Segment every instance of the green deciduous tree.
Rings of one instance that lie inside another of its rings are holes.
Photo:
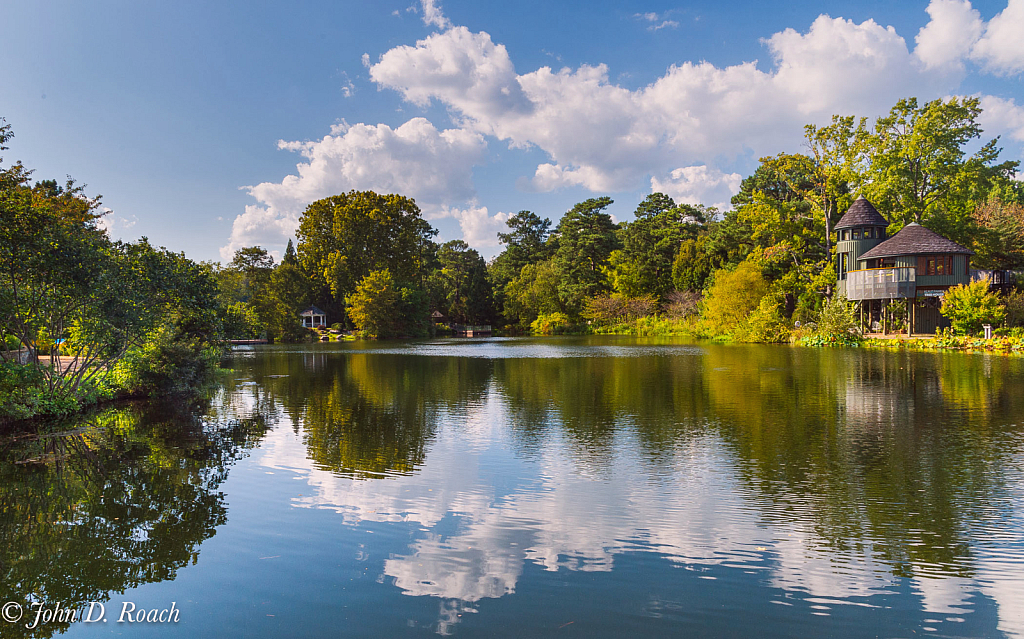
[[[414,200],[398,195],[382,195],[369,191],[352,191],[344,194],[321,199],[309,205],[300,217],[297,249],[299,262],[319,290],[314,301],[338,302],[354,292],[358,283],[372,271],[387,270],[397,282],[418,281],[426,275],[424,271],[430,238],[437,233],[423,218]]]
[[[310,331],[300,325],[299,314],[309,305],[313,290],[312,282],[296,263],[284,262],[273,271],[268,289],[269,326],[275,336],[285,341],[298,341],[307,337]]]
[[[523,210],[511,216],[506,222],[510,232],[498,234],[498,238],[505,248],[488,266],[488,278],[492,287],[495,306],[501,311],[507,321],[516,321],[513,309],[506,306],[505,289],[510,282],[518,276],[525,265],[539,262],[549,258],[553,248],[547,241],[551,222],[530,211]]]
[[[372,271],[357,284],[355,292],[347,298],[349,315],[358,330],[372,338],[388,338],[402,334],[404,314],[403,305],[408,303],[409,292],[398,287],[390,271],[386,269]]]
[[[265,333],[263,325],[258,315],[250,304],[242,302],[237,302],[222,308],[222,322],[225,339],[244,340],[260,339]]]
[[[972,155],[967,154],[966,146],[983,134],[977,119],[982,111],[977,97],[953,98],[935,100],[920,106],[915,98],[901,99],[886,116],[878,119],[870,133],[865,128],[859,133],[865,193],[879,209],[890,212],[892,221],[899,227],[911,222],[922,223],[952,239],[965,243],[970,241],[970,214],[974,204],[986,198],[994,178],[1014,172],[1018,162],[997,163],[1000,150],[995,139],[986,142]]]
[[[744,329],[748,318],[759,306],[763,298],[768,294],[769,286],[762,273],[760,266],[754,260],[746,260],[732,270],[719,270],[714,273],[713,280],[702,303],[702,321],[705,326],[705,331],[712,335],[726,335]]]
[[[523,267],[519,275],[506,286],[505,295],[506,317],[524,327],[528,326],[538,315],[564,312],[559,292],[560,274],[552,259],[535,264],[528,264]]]
[[[1024,269],[1024,205],[1014,202],[1005,201],[996,196],[991,197],[976,207],[973,213],[973,220],[977,228],[973,244],[976,254],[972,261],[977,267],[989,269]]]
[[[810,124],[805,127],[805,137],[811,154],[806,165],[806,186],[802,188],[802,195],[812,204],[824,223],[825,254],[831,255],[832,230],[842,214],[851,204],[850,185],[859,183],[861,179],[858,169],[857,143],[858,137],[853,118],[835,115],[830,125],[819,127]]]
[[[941,311],[943,315],[950,319],[953,330],[959,334],[974,335],[981,331],[983,324],[999,325],[1006,317],[1006,309],[997,295],[989,291],[988,281],[980,280],[966,285],[962,284],[949,289],[943,294]]]
[[[32,358],[32,379],[38,381],[51,408],[29,407],[28,413],[55,412],[75,409],[79,398],[95,398],[110,390],[105,383],[129,368],[139,374],[126,375],[139,384],[120,384],[118,390],[132,392],[174,392],[209,376],[219,355],[220,323],[217,313],[217,285],[209,266],[190,261],[182,255],[151,247],[145,238],[135,243],[111,242],[98,220],[99,198],[91,198],[70,177],[63,185],[48,179],[29,186],[30,173],[19,164],[0,171],[0,337],[28,349],[30,353],[46,352],[46,359]],[[4,124],[0,128],[0,147],[11,135]]]
[[[707,235],[702,235],[695,239],[689,239],[682,242],[673,263],[672,270],[672,281],[676,289],[680,291],[702,291],[708,279],[716,267],[716,262],[708,247],[709,240]]]

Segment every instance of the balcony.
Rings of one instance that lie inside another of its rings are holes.
[[[847,273],[846,294],[848,299],[858,301],[862,300],[916,298],[916,269],[911,267],[891,267],[850,271]]]

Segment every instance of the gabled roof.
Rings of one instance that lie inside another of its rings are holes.
[[[836,230],[853,227],[872,226],[888,226],[889,223],[862,194],[850,207],[835,227]]]
[[[300,317],[301,316],[327,315],[324,311],[315,306],[311,306],[306,309],[300,313]]]
[[[883,242],[860,256],[860,260],[910,255],[931,254],[964,254],[973,255],[973,251],[934,232],[916,223],[910,223],[891,238]]]

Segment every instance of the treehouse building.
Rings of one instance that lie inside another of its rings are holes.
[[[910,333],[934,333],[936,329],[948,326],[948,321],[939,312],[942,294],[951,287],[971,282],[970,259],[972,251],[916,223],[909,224],[890,238],[886,236],[887,220],[862,195],[854,203],[836,226],[837,241],[836,250],[837,290],[850,300],[858,302],[863,324],[866,319],[868,331],[884,333],[903,329]]]

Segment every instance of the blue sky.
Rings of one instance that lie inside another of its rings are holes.
[[[41,178],[71,175],[104,196],[112,235],[130,240],[141,236],[200,260],[224,259],[240,246],[258,244],[279,252],[309,201],[352,188],[399,192],[415,197],[443,240],[463,237],[487,256],[498,251],[495,234],[509,213],[528,208],[555,220],[577,200],[611,194],[616,219],[629,219],[635,204],[655,188],[684,201],[723,204],[761,155],[800,150],[803,123],[826,121],[833,113],[876,116],[902,96],[982,95],[986,135],[1002,135],[1005,158],[1020,159],[1024,145],[1024,0],[900,2],[587,2],[380,2],[226,3],[50,2],[42,0],[5,7],[5,32],[0,44],[5,77],[0,89],[0,112],[17,134],[3,159],[21,160]]]

